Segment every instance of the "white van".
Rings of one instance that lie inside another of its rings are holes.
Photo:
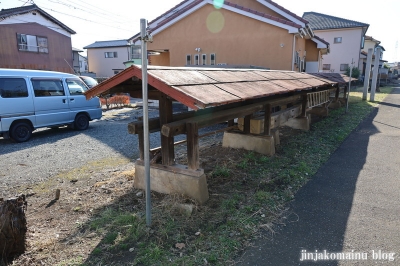
[[[102,118],[102,112],[100,100],[96,97],[88,101],[83,94],[88,88],[78,76],[70,74],[58,72],[14,69],[0,69],[0,136],[6,138],[10,138],[16,142],[23,142],[30,139],[33,130],[43,127],[56,127],[66,125],[70,126],[77,130],[83,130],[87,129],[91,120]]]

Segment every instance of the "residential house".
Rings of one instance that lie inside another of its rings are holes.
[[[73,65],[71,37],[75,32],[52,16],[47,13],[34,4],[32,5],[0,10],[0,68],[35,69],[49,70],[73,73],[71,66]]]
[[[361,71],[361,75],[364,76],[365,74],[366,64],[368,52],[369,49],[373,49],[372,66],[374,65],[375,56],[376,48],[381,48],[379,57],[380,59],[379,64],[379,68],[382,68],[383,64],[388,61],[382,59],[383,57],[383,52],[385,51],[384,47],[380,45],[382,43],[371,36],[365,36],[364,48],[361,51],[359,63],[359,66],[358,66]]]
[[[84,56],[80,54],[79,55],[79,59],[80,73],[83,74],[88,72],[88,65],[87,58]]]
[[[185,0],[149,23],[148,28],[153,37],[153,43],[148,43],[149,61],[150,65],[173,66],[218,67],[263,68],[269,69],[318,72],[321,56],[328,53],[330,44],[314,34],[307,21],[272,1],[268,0],[238,0],[222,1],[220,5],[217,1],[199,0]],[[140,32],[128,40],[132,45],[140,45]]]
[[[88,68],[89,72],[95,72],[97,77],[110,77],[116,74],[125,69],[124,62],[131,60],[131,51],[132,47],[127,40],[111,40],[109,41],[97,41],[94,43],[84,47],[84,49],[87,49]]]
[[[80,72],[80,65],[79,61],[80,55],[79,53],[84,51],[73,47],[72,48],[73,61],[72,68],[74,69],[74,73],[79,74]]]
[[[327,72],[344,73],[349,66],[353,63],[357,68],[359,65],[361,48],[362,50],[364,43],[364,38],[369,26],[369,24],[332,16],[315,12],[305,12],[303,15],[303,19],[307,20],[312,29],[315,33],[317,35],[330,43],[330,53],[323,56],[321,72]]]

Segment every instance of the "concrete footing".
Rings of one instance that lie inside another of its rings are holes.
[[[254,135],[250,135],[232,132],[225,132],[223,139],[223,147],[236,148],[241,148],[247,150],[254,151],[263,154],[271,156],[275,154],[275,144],[274,137],[272,136]],[[279,131],[278,134],[279,136]]]
[[[310,126],[311,120],[310,115],[305,116],[307,117],[299,117],[290,119],[283,125],[296,129],[304,130],[306,131],[310,130]]]
[[[178,194],[187,196],[196,200],[201,204],[205,203],[209,197],[206,176],[203,169],[193,170],[188,170],[186,166],[182,165],[165,166],[161,165],[151,165],[150,170],[150,182],[151,190],[161,193],[168,194]],[[146,184],[145,175],[144,162],[140,160],[137,160],[135,166],[136,167],[135,171],[134,186],[139,189],[145,189]]]

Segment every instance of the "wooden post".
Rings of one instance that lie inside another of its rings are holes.
[[[138,133],[138,137],[139,147],[140,160],[144,160],[144,133],[143,131],[139,131]]]
[[[340,88],[338,84],[336,87],[335,98],[335,102],[337,102],[339,98]]]
[[[247,115],[246,117],[245,115],[244,122],[244,127],[243,131],[245,134],[249,134],[250,132],[250,121],[252,117],[252,115]]]
[[[187,137],[187,150],[188,168],[192,170],[198,170],[200,165],[199,160],[199,141],[198,128],[198,124],[196,123],[192,123],[188,122],[186,123]]]
[[[228,127],[230,127],[234,126],[234,119],[230,119],[232,120],[228,120]]]
[[[271,106],[270,104],[266,104],[265,109],[264,126],[264,134],[266,135],[270,135],[271,133]]]
[[[167,137],[161,134],[160,133],[161,139],[161,146],[162,164],[165,165],[173,165],[174,163],[174,137]],[[167,97],[167,95],[163,94],[162,94],[159,101],[159,114],[160,124],[161,126],[165,124],[169,123],[173,121],[173,117],[172,100]]]
[[[307,94],[303,94],[302,97],[302,104],[301,117],[306,117],[307,101]]]

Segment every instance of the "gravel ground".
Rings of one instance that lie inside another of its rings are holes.
[[[33,133],[32,139],[24,143],[13,143],[0,137],[0,197],[6,198],[12,196],[11,193],[15,193],[16,189],[21,186],[34,184],[40,182],[45,181],[49,178],[61,172],[70,170],[81,167],[90,162],[101,160],[107,158],[124,158],[133,161],[139,157],[137,136],[128,134],[127,127],[128,123],[135,120],[142,115],[142,109],[136,109],[126,108],[124,109],[114,110],[103,112],[103,116],[101,120],[91,122],[88,130],[84,131],[75,131],[67,128],[51,129],[39,129]],[[150,144],[151,148],[160,146],[160,133],[154,133],[150,135]],[[200,135],[206,131],[215,130],[224,126],[217,125],[212,127],[201,130]],[[153,117],[158,116],[158,109],[149,109],[149,117]],[[184,136],[177,136],[174,141],[184,139]],[[219,133],[217,137],[222,136]]]

